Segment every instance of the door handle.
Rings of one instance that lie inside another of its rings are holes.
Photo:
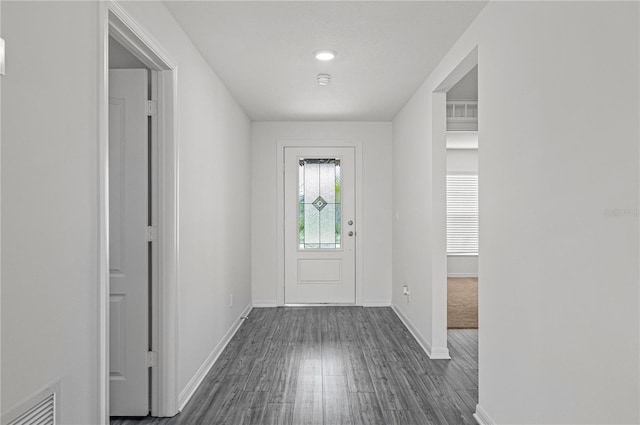
[[[354,234],[354,232],[353,231],[349,231],[348,234],[348,236],[353,236]]]

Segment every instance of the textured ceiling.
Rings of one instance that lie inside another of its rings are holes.
[[[253,120],[391,120],[487,3],[484,1],[416,1],[404,2],[358,1],[354,2],[338,1],[249,2],[243,1],[165,1],[166,6],[237,100]],[[337,59],[328,63],[320,63],[311,55],[317,49],[331,49],[338,52]],[[318,73],[328,73],[333,77],[328,87],[317,86],[315,78]]]

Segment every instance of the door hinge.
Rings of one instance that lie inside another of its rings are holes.
[[[158,363],[158,357],[157,352],[149,351],[147,352],[146,365],[148,367],[157,367]]]
[[[146,108],[147,112],[146,110],[148,116],[156,116],[157,114],[157,102],[152,100],[147,100]]]
[[[146,241],[149,242],[155,242],[157,238],[157,233],[155,228],[151,226],[148,226],[146,230]]]

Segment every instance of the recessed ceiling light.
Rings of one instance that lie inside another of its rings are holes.
[[[328,74],[318,74],[316,77],[318,85],[323,86],[328,86],[330,82],[331,76]]]
[[[321,61],[328,61],[332,60],[336,57],[336,53],[335,51],[327,50],[319,50],[315,52],[314,53],[315,58]]]

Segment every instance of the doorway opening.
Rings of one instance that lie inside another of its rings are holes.
[[[150,364],[147,358],[152,351],[153,333],[151,329],[157,308],[154,302],[153,282],[156,277],[157,253],[151,237],[141,238],[143,229],[152,230],[156,211],[152,190],[156,183],[155,173],[157,168],[151,159],[151,153],[155,151],[156,120],[149,107],[154,89],[155,75],[114,39],[109,38],[109,232],[110,308],[109,312],[110,382],[110,416],[146,416],[150,411],[151,385],[152,380]],[[117,65],[118,61],[126,63],[123,68]]]
[[[474,382],[478,383],[478,275],[479,227],[478,154],[479,150],[478,131],[478,119],[480,108],[478,101],[478,66],[476,65],[450,89],[446,93],[447,110],[446,147],[446,238],[447,272],[446,280],[447,290],[447,341],[451,357],[455,359],[464,359],[466,365],[464,371]]]
[[[177,378],[177,280],[178,262],[177,252],[178,230],[178,149],[175,131],[176,64],[116,2],[104,2],[101,7],[101,70],[103,76],[99,94],[100,139],[99,156],[99,237],[100,303],[99,307],[100,379],[100,417],[107,424],[112,413],[125,416],[173,416],[178,413]],[[120,388],[127,380],[139,383],[134,390]],[[125,391],[133,391],[135,401],[127,405],[130,395]]]
[[[448,177],[448,169],[453,166],[455,154],[448,154],[448,150],[454,151],[455,147],[464,148],[471,148],[474,142],[477,146],[478,132],[478,97],[467,92],[472,90],[477,92],[477,78],[475,73],[478,68],[478,53],[476,47],[448,74],[432,93],[432,154],[433,158],[432,183],[432,209],[435,231],[432,236],[433,256],[432,294],[433,298],[432,359],[451,359],[449,347],[448,316],[448,268],[456,266],[454,258],[448,265],[448,249],[452,251],[456,249],[463,251],[469,256],[474,247],[467,236],[479,233],[473,229],[474,219],[461,213],[460,205],[456,205],[459,222],[457,228],[451,229],[448,242],[447,227],[453,224],[447,222],[447,179],[452,183],[457,180],[459,186],[470,187],[477,186],[477,166],[467,165],[469,169],[476,168],[476,177],[471,173],[455,172],[456,178]],[[456,102],[448,97],[448,93],[455,87],[452,94],[462,91],[466,92],[463,96],[477,98]],[[467,234],[459,231],[463,229],[468,230]]]
[[[447,250],[447,329],[478,329],[478,164],[478,92],[477,79],[479,67],[475,66],[447,92],[446,176],[446,200],[447,212],[446,216]],[[449,332],[450,337],[456,334]]]

